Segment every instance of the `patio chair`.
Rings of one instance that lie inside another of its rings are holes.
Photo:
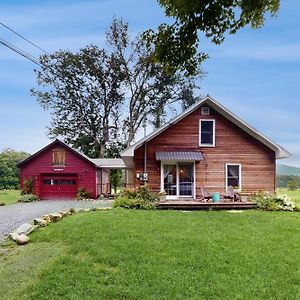
[[[226,201],[226,199],[228,199],[232,201],[240,201],[241,197],[240,196],[237,192],[235,192],[233,187],[232,186],[228,186],[226,193],[224,194],[222,198]]]
[[[203,199],[206,203],[207,202],[212,199],[213,196],[210,194],[204,186],[202,186],[200,187],[202,195],[202,201]]]

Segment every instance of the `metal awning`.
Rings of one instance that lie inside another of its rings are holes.
[[[155,154],[156,160],[163,161],[177,160],[184,161],[197,161],[204,160],[203,156],[201,152],[155,152]]]

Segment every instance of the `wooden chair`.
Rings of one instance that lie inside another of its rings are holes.
[[[200,187],[202,195],[202,199],[206,202],[212,199],[213,196],[210,194],[204,186],[202,186]]]
[[[228,186],[226,193],[223,196],[223,198],[226,202],[226,199],[228,199],[232,201],[240,201],[241,199],[240,195],[233,190],[235,189],[231,186]]]

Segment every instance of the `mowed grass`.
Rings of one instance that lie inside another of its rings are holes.
[[[287,195],[291,200],[295,202],[296,205],[300,205],[300,189],[299,189],[292,191],[291,191],[286,188],[278,188],[277,191],[278,195]]]
[[[299,299],[300,291],[300,258],[299,251],[300,229],[300,213],[247,211],[242,213],[214,212],[147,211],[115,209],[110,211],[85,213],[66,218],[32,234],[30,243],[22,247],[4,248],[0,260],[1,296],[5,299],[194,299]]]
[[[20,190],[0,190],[0,203],[2,202],[6,204],[10,204],[15,203],[17,202],[20,196]]]

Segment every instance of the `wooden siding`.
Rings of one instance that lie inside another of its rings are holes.
[[[205,160],[201,161],[195,163],[196,173],[196,197],[200,198],[200,185],[206,186],[209,192],[217,192],[224,193],[225,189],[225,169],[226,163],[241,164],[242,178],[242,190],[249,192],[267,191],[274,192],[275,188],[275,152],[270,149],[255,139],[218,113],[211,108],[211,113],[207,116],[201,115],[201,107],[151,140],[146,143],[148,183],[151,190],[160,191],[161,182],[160,175],[160,161],[155,161],[155,151],[201,151]],[[199,119],[215,119],[215,147],[199,147]],[[136,149],[134,154],[135,170],[136,173],[144,172],[144,152],[145,144]],[[135,184],[139,184],[138,179]]]
[[[98,196],[96,185],[96,167],[90,162],[79,156],[79,155],[63,146],[62,144],[58,143],[48,148],[32,158],[20,166],[21,189],[23,185],[25,179],[32,178],[34,182],[35,193],[39,196],[41,195],[41,182],[43,174],[51,175],[69,174],[76,175],[77,181],[77,187],[83,187],[92,193],[92,197],[95,198]],[[66,150],[66,166],[52,166],[52,149],[63,148]]]

